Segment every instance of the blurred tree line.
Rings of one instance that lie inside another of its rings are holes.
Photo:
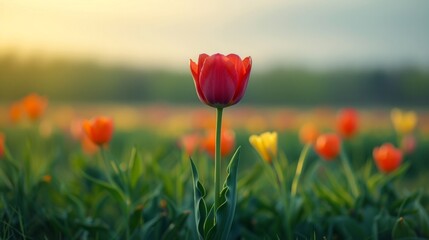
[[[68,102],[101,102],[105,101],[114,102],[141,103],[153,102],[178,103],[198,103],[191,75],[188,71],[188,66],[184,66],[182,72],[169,71],[168,69],[143,69],[121,66],[110,66],[96,63],[92,61],[77,61],[60,59],[48,60],[37,57],[20,61],[12,54],[2,54],[0,58],[0,102],[6,103],[22,97],[30,92],[35,92],[47,96],[51,101]],[[301,68],[276,68],[252,73],[247,92],[242,103],[252,104],[299,105],[344,105],[367,106],[406,106],[410,105],[425,107],[429,106],[429,72],[413,68],[391,69],[363,69],[312,70]]]

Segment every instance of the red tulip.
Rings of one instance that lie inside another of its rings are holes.
[[[315,144],[315,150],[319,156],[323,157],[326,160],[332,160],[337,157],[340,151],[341,143],[340,137],[336,134],[323,134],[318,137]]]
[[[244,95],[248,82],[252,65],[251,57],[246,57],[243,61],[238,55],[234,54],[224,55],[218,53],[210,56],[206,54],[200,54],[197,64],[190,59],[190,67],[193,77],[196,90],[199,98],[203,103],[216,108],[224,108],[238,103]]]
[[[98,117],[91,120],[85,120],[83,123],[83,128],[85,132],[91,141],[98,145],[108,144],[107,143],[111,140],[113,132],[113,122],[111,118],[103,117]]]
[[[388,173],[393,171],[399,167],[402,161],[403,156],[401,151],[393,146],[393,145],[389,143],[386,143],[382,145],[382,146],[374,148],[373,153],[373,157],[377,166],[379,170],[383,172]]]
[[[358,128],[358,114],[356,110],[349,108],[341,110],[337,116],[337,130],[343,137],[348,138],[352,137],[356,132]]]

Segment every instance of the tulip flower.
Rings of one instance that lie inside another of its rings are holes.
[[[417,124],[417,115],[414,111],[404,112],[399,109],[394,108],[391,112],[391,117],[393,125],[397,133],[404,135],[411,133],[415,128]]]
[[[246,57],[243,61],[238,55],[234,54],[224,55],[218,53],[213,55],[201,54],[199,55],[198,64],[191,60],[190,61],[190,67],[198,97],[199,97],[200,101],[210,106],[217,108],[224,108],[238,103],[244,95],[248,82],[252,65],[251,57]]]
[[[5,152],[5,138],[3,134],[1,132],[0,135],[0,158],[4,156]]]
[[[24,98],[22,101],[23,106],[24,110],[29,118],[34,121],[38,119],[43,113],[44,112],[47,105],[47,99],[36,94],[32,93]]]
[[[235,135],[233,131],[231,130],[223,130],[221,134],[221,149],[220,154],[223,158],[231,154],[234,148],[235,144]],[[201,145],[202,149],[206,151],[208,153],[213,157],[215,156],[215,138],[216,132],[214,131],[209,131],[206,135],[206,136],[202,141]]]
[[[254,135],[250,136],[249,141],[254,148],[255,148],[262,158],[265,161],[270,164],[271,164],[273,159],[277,157],[277,132],[266,132],[259,135]]]
[[[326,160],[332,160],[338,156],[340,152],[341,148],[341,142],[340,137],[336,134],[331,134],[324,134],[319,136],[316,141],[315,146],[315,150],[317,154]]]
[[[195,152],[201,140],[199,135],[197,134],[189,134],[182,136],[179,140],[179,141],[178,145],[182,148],[187,155],[190,156]]]
[[[382,145],[382,146],[374,148],[373,153],[373,157],[376,164],[380,171],[384,172],[385,173],[389,173],[397,169],[400,165],[402,161],[403,156],[401,151],[393,146],[393,145],[389,143],[386,143]]]
[[[200,101],[212,107],[216,108],[216,128],[214,136],[211,138],[215,139],[214,144],[208,144],[210,154],[214,152],[215,165],[214,172],[214,208],[216,212],[219,208],[222,200],[221,191],[221,184],[220,180],[221,176],[221,156],[232,150],[233,144],[230,143],[224,147],[226,140],[222,140],[222,116],[223,108],[236,104],[241,100],[245,92],[250,75],[252,64],[251,58],[247,57],[242,60],[238,55],[234,54],[224,55],[218,53],[213,55],[199,54],[198,64],[190,59],[190,68],[194,81],[195,88]],[[229,222],[222,231],[229,233],[229,231],[234,213],[230,213],[226,221]],[[238,158],[233,158],[230,165],[235,167],[231,170],[235,173],[237,172]],[[217,224],[217,213],[212,221]],[[223,238],[227,238],[228,234],[224,235],[222,234]],[[196,225],[198,226],[199,220],[196,220]],[[227,147],[228,145],[232,146],[230,150]],[[235,207],[236,201],[231,204]],[[208,143],[213,143],[211,139]],[[197,207],[195,210],[198,211]]]
[[[20,120],[21,120],[23,113],[23,106],[21,102],[16,102],[11,105],[9,111],[9,117],[12,123],[16,123]]]
[[[81,147],[83,152],[88,155],[92,155],[96,153],[99,149],[98,145],[97,145],[87,136],[83,136],[81,140]]]
[[[299,131],[299,138],[302,144],[314,144],[319,134],[319,132],[317,128],[314,124],[310,123],[307,123],[301,127]]]
[[[340,135],[346,138],[349,138],[353,136],[357,132],[358,126],[358,114],[356,110],[349,108],[340,111],[337,116],[337,130]]]
[[[109,143],[112,137],[113,131],[113,122],[111,118],[103,117],[98,117],[91,120],[85,120],[83,123],[83,128],[85,132],[91,141],[100,146]]]

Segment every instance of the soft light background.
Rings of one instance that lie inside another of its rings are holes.
[[[1,0],[0,5],[0,53],[14,52],[22,56],[35,55],[56,55],[95,59],[104,62],[122,63],[138,66],[170,68],[178,70],[186,70],[189,58],[196,58],[199,53],[232,52],[253,57],[256,69],[274,65],[296,65],[317,68],[358,67],[394,67],[409,65],[425,68],[429,67],[429,1],[418,0],[406,1],[314,1],[248,0],[244,1],[150,0],[131,1],[105,0]]]

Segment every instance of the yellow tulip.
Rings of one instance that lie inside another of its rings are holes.
[[[417,115],[414,111],[404,112],[399,109],[396,108],[391,111],[391,117],[393,125],[396,131],[401,134],[405,135],[413,131],[417,124]]]
[[[249,141],[254,148],[255,148],[262,158],[265,161],[271,164],[272,160],[277,157],[277,132],[265,132],[258,136],[259,135],[254,135],[250,136]]]

